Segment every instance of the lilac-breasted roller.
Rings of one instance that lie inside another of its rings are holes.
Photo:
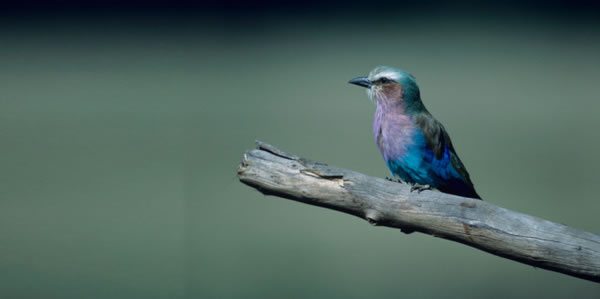
[[[373,69],[367,77],[358,77],[348,82],[366,88],[369,96],[376,104],[376,108],[373,122],[373,133],[375,142],[392,174],[401,180],[412,185],[412,190],[423,190],[433,188],[443,192],[471,198],[482,199],[476,192],[465,167],[456,153],[449,136],[442,124],[435,119],[426,108],[421,99],[419,89],[413,76],[406,72],[392,67],[380,66]]]

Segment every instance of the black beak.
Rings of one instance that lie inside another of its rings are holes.
[[[370,88],[372,84],[372,82],[366,77],[358,77],[353,79],[348,82],[349,83],[367,88]]]

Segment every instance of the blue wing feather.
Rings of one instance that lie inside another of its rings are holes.
[[[413,136],[413,143],[401,157],[387,161],[388,166],[392,173],[398,176],[403,180],[410,183],[416,183],[424,185],[429,185],[443,192],[454,194],[462,196],[480,199],[480,196],[476,192],[466,169],[458,157],[453,147],[449,137],[442,125],[438,122],[428,113],[416,117],[417,130]]]

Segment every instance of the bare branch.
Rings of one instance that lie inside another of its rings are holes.
[[[312,161],[286,153],[268,144],[258,142],[258,149],[247,151],[237,171],[240,181],[264,193],[336,210],[365,219],[371,224],[398,228],[407,233],[416,231],[459,242],[499,256],[537,267],[600,283],[600,236],[539,218],[505,209],[486,202],[442,193],[436,191],[410,192],[409,186]]]

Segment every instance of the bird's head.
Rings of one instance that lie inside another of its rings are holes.
[[[370,72],[368,76],[358,77],[348,81],[352,84],[367,88],[368,96],[378,104],[395,103],[402,103],[408,107],[419,108],[422,106],[419,89],[413,76],[407,72],[396,68],[385,66],[378,66]]]

